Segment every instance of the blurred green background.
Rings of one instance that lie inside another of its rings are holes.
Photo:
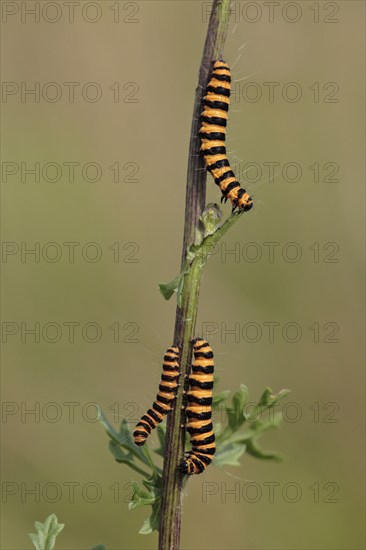
[[[58,540],[57,549],[87,549],[101,541],[110,549],[155,549],[157,535],[137,535],[148,509],[129,512],[130,482],[139,476],[113,460],[103,428],[95,421],[97,403],[116,423],[127,416],[133,426],[155,395],[164,350],[171,344],[176,301],[164,302],[156,287],[178,273],[183,229],[187,155],[195,86],[207,25],[208,2],[108,2],[76,2],[72,9],[63,2],[2,2],[3,131],[8,141],[3,148],[3,292],[2,549],[32,548],[26,533],[53,511],[66,526]],[[247,384],[253,402],[268,385],[275,391],[290,388],[281,429],[266,435],[261,446],[281,452],[287,458],[283,464],[268,463],[244,456],[240,469],[210,467],[205,474],[190,481],[185,490],[182,541],[183,549],[363,549],[363,360],[364,122],[363,87],[364,3],[355,1],[338,2],[280,2],[270,10],[267,2],[234,2],[224,59],[233,67],[234,91],[228,133],[228,150],[239,177],[255,196],[255,208],[237,224],[208,263],[203,280],[197,334],[207,337],[215,350],[219,391]],[[219,201],[219,192],[208,177],[208,201]],[[39,322],[39,339],[25,332]],[[25,172],[39,162],[40,178]],[[268,163],[276,163],[274,180],[269,179]],[[39,98],[24,91],[39,86]],[[39,257],[24,253],[39,246]],[[70,163],[76,163],[74,179],[69,176]]]

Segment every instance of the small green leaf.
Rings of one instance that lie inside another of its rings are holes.
[[[258,406],[262,407],[266,407],[270,405],[272,405],[278,402],[290,393],[290,390],[286,389],[281,390],[278,394],[273,395],[271,389],[267,387],[263,393],[258,403]]]
[[[244,384],[240,384],[240,389],[233,395],[232,401],[234,408],[237,413],[238,417],[239,418],[243,417],[244,408],[248,398],[248,389]]]
[[[265,452],[260,449],[257,444],[257,439],[265,432],[270,429],[277,428],[283,420],[281,412],[274,412],[274,408],[275,404],[289,393],[289,390],[282,390],[277,394],[272,394],[272,391],[268,388],[263,392],[257,404],[251,412],[246,414],[244,408],[248,400],[248,390],[246,386],[241,385],[239,390],[233,396],[230,407],[225,403],[228,423],[224,430],[216,429],[216,434],[217,450],[214,461],[218,464],[235,465],[239,465],[239,459],[244,452],[261,459],[282,460],[280,456],[271,452]],[[269,417],[267,420],[262,419],[262,412],[268,409],[270,412]],[[251,421],[244,432],[240,429],[247,420]]]
[[[217,452],[214,457],[214,463],[219,466],[229,465],[234,466],[240,466],[240,460],[239,460],[244,453],[246,449],[246,445],[230,444],[226,445],[221,449],[219,445]]]
[[[169,300],[174,293],[177,293],[177,297],[178,305],[181,305],[182,299],[182,293],[184,284],[184,280],[185,276],[188,272],[190,263],[187,256],[183,268],[180,274],[172,281],[168,283],[161,283],[158,285],[161,293],[166,300]]]
[[[201,215],[200,219],[203,225],[204,229],[203,237],[205,238],[210,235],[214,234],[217,230],[220,227],[223,215],[222,211],[218,205],[213,203],[209,203],[204,210]]]
[[[143,473],[141,469],[134,464],[135,458],[137,458],[147,466],[152,467],[142,447],[135,446],[132,433],[129,425],[126,419],[122,420],[119,432],[118,434],[101,410],[99,421],[102,424],[111,440],[109,448],[117,462],[121,463],[125,463],[135,470]],[[119,449],[121,446],[126,452]]]
[[[281,412],[278,412],[273,414],[273,418],[268,420],[257,422],[256,422],[251,426],[251,430],[253,430],[255,434],[261,433],[270,429],[276,428],[282,423],[283,417]]]
[[[54,513],[48,516],[43,524],[39,522],[35,521],[36,534],[29,534],[30,539],[37,550],[53,550],[55,543],[57,535],[63,530],[65,524],[59,524],[57,517]]]
[[[267,387],[262,394],[258,403],[259,406],[265,406],[271,403],[272,394],[272,390],[271,389]]]
[[[153,505],[155,502],[157,497],[154,496],[150,493],[144,491],[138,486],[136,482],[132,481],[133,490],[134,490],[131,500],[129,504],[129,509],[131,510],[139,508],[143,506],[149,505]]]
[[[159,529],[159,523],[160,505],[161,503],[159,498],[153,505],[152,508],[152,512],[150,517],[144,521],[143,525],[139,532],[139,534],[141,534],[145,535],[149,534],[155,530],[158,531]]]
[[[182,280],[184,276],[184,273],[180,273],[175,279],[168,283],[160,283],[158,286],[161,293],[166,300],[169,300],[176,291],[177,294],[182,283]]]
[[[282,399],[290,393],[290,390],[285,389],[281,390],[278,394],[273,395],[271,388],[266,388],[261,397],[259,401],[249,413],[245,414],[246,420],[254,422],[257,422],[257,420],[265,410],[273,409],[276,404]]]
[[[282,413],[275,413],[272,419],[264,421],[258,421],[254,423],[250,426],[250,429],[243,433],[233,434],[230,438],[230,442],[238,444],[239,443],[246,443],[251,440],[258,438],[262,433],[270,429],[277,428],[282,421]]]
[[[116,440],[118,440],[118,434],[115,430],[113,426],[111,425],[101,409],[99,407],[98,414],[99,412],[98,417],[99,422],[105,429],[110,437]]]
[[[248,397],[248,390],[245,385],[241,384],[239,389],[234,395],[232,399],[232,407],[227,407],[227,414],[229,426],[232,431],[236,431],[246,420],[244,412],[244,407],[247,401]]]
[[[130,426],[126,419],[123,419],[121,423],[120,428],[118,435],[118,443],[121,445],[127,446],[132,448],[136,451],[136,448]]]
[[[247,450],[246,448],[247,453],[255,457],[256,458],[269,460],[282,461],[283,459],[281,456],[276,454],[272,452],[266,452],[261,450],[256,444],[253,440],[249,440],[247,444]]]
[[[154,529],[151,523],[151,516],[144,521],[143,525],[139,531],[139,534],[144,535],[150,534],[152,533]]]
[[[150,492],[155,496],[159,496],[161,493],[163,484],[161,475],[157,475],[159,476],[152,477],[148,479],[143,479],[143,484],[148,490]]]
[[[124,463],[129,464],[133,462],[133,454],[124,452],[120,445],[114,440],[111,439],[109,442],[109,448],[116,461],[119,463]]]
[[[99,544],[97,545],[90,550],[107,550],[105,546],[103,544]]]
[[[250,430],[249,431],[236,433],[230,436],[229,441],[232,444],[237,444],[241,445],[242,444],[246,444],[249,440],[253,438],[255,432],[254,432]]]
[[[121,423],[120,430],[117,437],[117,443],[128,451],[132,455],[133,455],[141,461],[146,465],[150,466],[150,465],[143,448],[135,445],[134,440],[130,426],[127,420],[123,419]]]

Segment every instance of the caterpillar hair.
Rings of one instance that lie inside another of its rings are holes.
[[[186,428],[190,436],[190,440],[192,448],[181,461],[180,466],[180,471],[186,475],[198,474],[204,471],[211,462],[216,449],[212,421],[212,398],[214,363],[212,350],[207,341],[201,338],[197,338],[193,341],[194,361],[192,367],[192,371],[189,377],[189,390],[187,396],[186,418],[187,416]]]
[[[236,208],[242,211],[249,211],[253,206],[253,200],[236,179],[227,156],[225,144],[226,130],[230,100],[231,80],[231,74],[228,66],[222,59],[214,62],[213,70],[203,100],[204,109],[201,115],[201,125],[200,132],[201,146],[200,151],[204,157],[206,168],[211,174],[215,182],[219,186],[222,193],[221,201],[231,200],[233,212]]]
[[[165,415],[172,409],[172,405],[175,398],[178,386],[178,380],[180,375],[179,358],[179,351],[178,347],[170,347],[167,351],[164,357],[163,370],[161,377],[161,382],[159,386],[159,391],[152,406],[142,417],[133,433],[135,444],[139,446],[143,445],[153,429],[163,420]]]

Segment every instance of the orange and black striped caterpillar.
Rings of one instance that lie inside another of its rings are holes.
[[[189,377],[189,390],[187,393],[187,402],[186,413],[187,419],[186,428],[190,435],[190,440],[192,448],[181,461],[180,466],[181,473],[189,475],[202,473],[212,461],[212,457],[215,453],[216,449],[212,420],[212,394],[214,365],[212,349],[204,339],[200,338],[196,338],[193,342],[194,360],[192,367],[192,372]]]
[[[236,179],[228,161],[225,144],[226,128],[228,117],[228,111],[230,102],[231,78],[230,70],[227,64],[222,60],[218,60],[214,64],[209,83],[203,101],[204,110],[201,114],[201,125],[200,132],[201,146],[200,151],[204,157],[206,168],[212,175],[216,184],[219,185],[223,195],[221,201],[230,199],[233,211],[237,208],[240,210],[247,211],[251,209],[253,205],[252,199],[246,191],[240,185]]]
[[[161,382],[159,386],[159,391],[152,406],[142,417],[138,423],[133,434],[135,444],[139,446],[143,445],[153,429],[161,422],[166,414],[172,409],[172,405],[175,398],[178,386],[178,380],[180,375],[179,358],[179,351],[178,347],[170,347],[167,351],[164,357],[163,364],[163,371],[161,377]]]

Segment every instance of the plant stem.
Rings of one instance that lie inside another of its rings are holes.
[[[128,465],[130,468],[142,475],[144,479],[149,479],[151,476],[151,474],[145,471],[137,466],[132,462],[129,462]]]
[[[178,390],[175,408],[168,417],[163,475],[163,488],[159,538],[159,550],[178,550],[180,545],[182,493],[183,478],[177,469],[184,452],[185,432],[181,427],[184,423],[184,415],[182,411],[184,377],[189,371],[192,352],[191,342],[195,332],[201,276],[204,263],[203,258],[198,256],[192,263],[188,273],[184,278],[181,307],[177,306],[174,336],[174,345],[181,346],[181,384]],[[181,266],[184,266],[187,250],[193,243],[200,216],[205,206],[206,194],[206,172],[203,160],[199,154],[200,142],[199,137],[200,115],[202,103],[202,92],[206,87],[211,61],[221,58],[228,28],[230,0],[214,0],[199,73],[199,81],[196,90],[189,151],[189,159],[187,175],[185,223]]]
[[[157,476],[158,472],[158,470],[153,460],[152,459],[147,445],[145,445],[144,448],[144,452],[146,457],[153,472],[153,476]]]

